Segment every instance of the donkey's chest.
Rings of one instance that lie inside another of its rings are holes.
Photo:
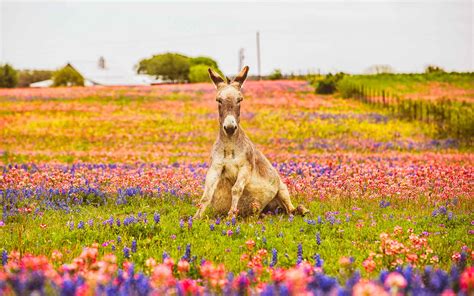
[[[245,158],[240,155],[225,155],[228,157],[224,157],[222,162],[223,166],[223,170],[222,175],[227,179],[233,183],[237,178],[240,169],[243,165],[245,161]]]

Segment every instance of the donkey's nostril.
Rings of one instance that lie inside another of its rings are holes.
[[[233,135],[236,129],[236,126],[230,125],[228,126],[224,126],[225,132],[229,135]]]

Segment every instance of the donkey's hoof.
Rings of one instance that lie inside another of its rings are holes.
[[[300,204],[301,205],[298,205],[295,212],[300,215],[303,216],[304,216],[310,213],[310,212],[307,208]]]

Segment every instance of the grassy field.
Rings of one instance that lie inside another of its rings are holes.
[[[400,120],[381,110],[354,100],[315,95],[312,87],[301,81],[248,82],[245,88],[241,124],[253,141],[270,159],[288,186],[294,202],[306,205],[312,213],[305,217],[270,213],[249,219],[216,217],[210,213],[203,220],[191,220],[202,192],[211,146],[219,129],[213,87],[209,84],[144,87],[26,89],[0,90],[0,198],[2,209],[0,221],[0,250],[1,254],[0,293],[25,294],[35,290],[55,295],[119,294],[126,295],[201,294],[300,295],[304,293],[354,295],[469,293],[473,289],[474,157],[470,150],[459,151],[455,139],[437,139],[431,123]],[[417,92],[424,93],[424,88],[410,86]]]
[[[388,93],[402,97],[413,99],[423,99],[428,100],[447,99],[474,103],[474,73],[430,73],[428,74],[392,74],[362,75],[346,76],[340,83],[341,90],[345,88],[345,84],[354,84],[363,85],[373,90],[379,91],[384,90]]]

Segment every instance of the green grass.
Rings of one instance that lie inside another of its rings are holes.
[[[245,264],[240,261],[240,257],[245,251],[245,242],[249,239],[255,240],[258,248],[266,248],[270,254],[273,247],[278,251],[278,266],[292,267],[296,260],[298,243],[303,243],[303,257],[311,262],[314,254],[318,253],[325,261],[325,269],[327,273],[334,275],[338,273],[338,262],[341,256],[354,256],[358,268],[371,251],[377,252],[380,232],[391,233],[395,226],[401,226],[405,231],[410,227],[418,234],[424,231],[430,232],[428,243],[440,259],[440,266],[447,268],[450,264],[450,256],[464,245],[472,245],[472,240],[467,235],[474,205],[469,198],[460,199],[457,205],[450,204],[448,209],[454,212],[454,219],[448,220],[446,216],[438,217],[431,217],[431,212],[438,206],[422,197],[416,200],[388,200],[393,204],[386,208],[379,208],[378,201],[372,200],[330,199],[323,202],[313,202],[308,205],[312,214],[304,219],[318,219],[318,215],[325,220],[323,224],[310,225],[297,215],[291,223],[287,215],[271,216],[260,218],[237,219],[236,226],[226,226],[227,219],[223,219],[220,225],[216,225],[214,231],[210,231],[210,224],[215,222],[214,218],[193,221],[192,228],[188,229],[188,217],[194,214],[196,208],[187,200],[180,200],[171,196],[157,198],[130,198],[130,202],[125,205],[82,206],[73,208],[71,213],[55,210],[47,210],[42,216],[34,217],[17,216],[9,220],[6,226],[0,228],[0,246],[5,249],[37,254],[50,254],[57,249],[64,254],[63,262],[69,262],[81,253],[82,248],[96,242],[100,244],[113,240],[120,264],[123,260],[123,246],[130,247],[133,239],[137,240],[138,252],[131,255],[131,259],[140,270],[144,269],[145,260],[151,257],[159,259],[165,251],[176,260],[183,256],[186,245],[191,243],[191,254],[197,256],[196,265],[204,258],[219,263],[224,263],[229,270],[238,272],[245,269]],[[104,226],[101,222],[112,216],[122,220],[129,215],[137,216],[138,212],[147,213],[148,223],[139,223],[128,226]],[[331,225],[324,217],[327,211],[339,211],[340,224]],[[161,221],[156,225],[153,220],[153,212],[161,213]],[[111,245],[98,248],[102,254],[112,252]],[[222,230],[233,230],[234,234],[230,236],[222,235]],[[87,224],[83,229],[77,229],[78,221],[83,221]],[[75,228],[70,230],[66,223],[74,221]],[[317,244],[315,235],[320,232],[321,244]],[[93,228],[87,225],[88,219],[93,219],[94,224]],[[184,227],[180,229],[179,220],[184,218]],[[240,234],[235,234],[237,225],[241,230]],[[40,224],[47,224],[45,229],[40,229]],[[117,243],[117,236],[122,238],[122,243]],[[345,222],[347,213],[350,221]],[[358,229],[357,224],[364,225]],[[355,206],[361,209],[354,211]]]
[[[474,72],[472,73],[440,73],[418,74],[388,74],[366,75],[346,75],[338,84],[338,88],[342,93],[348,84],[357,85],[362,85],[372,90],[380,91],[383,90],[393,95],[406,96],[413,98],[418,98],[429,95],[435,89],[441,90],[436,95],[442,97],[446,97],[452,99],[458,99],[463,97],[471,99],[474,98]],[[454,92],[464,91],[462,95]]]

